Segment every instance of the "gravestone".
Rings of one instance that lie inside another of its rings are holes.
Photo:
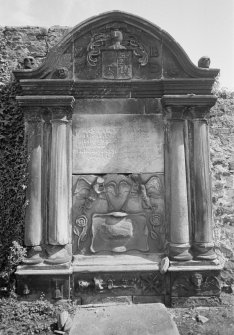
[[[16,70],[14,74],[22,88],[23,95],[16,99],[25,112],[25,131],[30,159],[28,168],[29,182],[27,193],[29,204],[26,210],[25,225],[25,244],[28,248],[28,256],[17,269],[18,293],[37,297],[42,291],[50,298],[56,299],[74,297],[84,304],[127,295],[134,302],[161,302],[169,304],[185,303],[190,296],[199,298],[208,295],[211,301],[217,301],[220,291],[217,277],[221,268],[213,249],[212,230],[211,195],[209,164],[208,124],[209,110],[217,101],[210,91],[219,70],[192,64],[187,55],[168,33],[140,18],[122,12],[114,11],[90,19],[74,28],[52,49],[43,65],[36,69]],[[170,258],[169,268],[161,269],[166,256]]]

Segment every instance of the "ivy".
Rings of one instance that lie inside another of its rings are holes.
[[[18,107],[15,96],[21,95],[21,90],[19,84],[15,82],[13,82],[4,86],[0,92],[0,269],[2,270],[8,267],[10,249],[14,240],[23,245],[23,231],[25,211],[27,175],[26,171],[27,163],[27,155],[24,140],[24,119],[22,109]]]

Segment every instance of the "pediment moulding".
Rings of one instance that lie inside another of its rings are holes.
[[[213,83],[214,79],[219,73],[218,69],[208,69],[210,58],[202,58],[199,63],[199,67],[195,66],[181,47],[169,34],[155,25],[139,17],[118,11],[114,11],[99,15],[81,23],[75,27],[54,47],[50,51],[44,63],[38,69],[27,69],[14,71],[14,74],[17,80],[28,79],[32,80],[37,79],[48,79],[52,81],[66,81],[79,82],[88,81],[95,82],[120,81],[125,85],[130,82],[147,81],[186,80],[193,79],[208,80]]]

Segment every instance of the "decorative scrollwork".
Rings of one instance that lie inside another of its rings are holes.
[[[77,243],[79,249],[80,243],[81,242],[82,242],[86,239],[87,235],[87,228],[88,220],[86,216],[82,215],[83,216],[78,217],[75,222],[75,226],[73,230],[74,234],[78,236],[78,240]]]
[[[132,36],[130,36],[129,39],[128,44],[129,42],[129,47],[133,49],[133,52],[135,56],[139,57],[138,62],[139,62],[141,66],[145,66],[148,62],[148,55],[143,45]]]
[[[101,47],[103,47],[108,39],[110,39],[110,37],[108,34],[102,33],[98,33],[93,35],[90,42],[87,47],[88,54],[87,55],[87,61],[90,66],[96,66],[97,64],[98,56],[100,55],[101,51]]]

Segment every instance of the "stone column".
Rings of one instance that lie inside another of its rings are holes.
[[[43,261],[41,257],[41,252],[42,250],[41,245],[43,241],[43,231],[42,208],[41,178],[42,162],[42,153],[43,131],[43,124],[40,111],[40,108],[32,107],[29,109],[25,108],[25,136],[27,144],[28,158],[29,159],[28,166],[28,184],[26,194],[27,204],[25,216],[25,231],[24,238],[25,244],[28,248],[27,257],[24,261],[25,264],[37,264]]]
[[[167,129],[166,148],[165,152],[166,156],[166,166],[165,168],[167,193],[166,206],[168,212],[169,234],[169,247],[170,259],[178,261],[184,261],[193,259],[190,253],[189,220],[187,187],[186,159],[185,154],[185,122],[183,118],[183,107],[178,107],[170,106],[165,98],[163,98],[161,103],[166,107],[167,125]]]
[[[36,264],[43,261],[52,264],[60,264],[70,261],[71,257],[71,224],[70,220],[71,208],[71,180],[72,176],[71,167],[71,109],[74,102],[74,98],[70,96],[21,96],[16,98],[19,105],[25,108],[27,117],[27,127],[28,149],[30,157],[29,168],[29,182],[27,193],[29,204],[26,211],[25,228],[25,244],[30,247],[28,257],[24,262],[28,264]],[[43,242],[43,259],[41,253],[42,249],[41,246]],[[45,252],[45,248],[48,256],[45,260]]]
[[[71,224],[70,220],[71,210],[71,180],[72,176],[71,169],[71,120],[70,122],[71,110],[69,107],[52,108],[52,117],[51,121],[52,127],[50,157],[50,172],[49,195],[49,200],[48,239],[48,245],[47,249],[48,257],[45,261],[46,263],[55,264],[64,263],[71,260]]]
[[[192,169],[191,173],[192,177],[192,188],[194,203],[193,202],[194,212],[194,221],[193,244],[194,255],[196,259],[212,260],[216,258],[216,255],[213,249],[212,224],[212,206],[211,185],[211,181],[209,161],[210,161],[209,154],[209,142],[208,125],[207,121],[204,117],[209,111],[209,106],[207,107],[197,107],[193,108],[193,118],[191,122],[192,136],[192,150],[191,154],[192,158]]]
[[[195,258],[203,260],[211,260],[216,258],[213,248],[212,233],[212,220],[211,183],[209,165],[209,152],[208,129],[208,125],[205,117],[209,115],[209,109],[216,103],[216,97],[209,95],[178,95],[172,96],[169,95],[162,98],[163,105],[169,107],[171,119],[170,124],[173,123],[173,119],[178,113],[184,109],[183,116],[190,120],[190,144],[186,146],[189,148],[189,159],[187,159],[187,168],[190,176],[191,196],[191,201],[192,223],[190,226],[192,227],[191,241],[193,254]],[[173,187],[173,180],[176,176],[179,184],[179,178],[177,174],[173,174],[174,168],[169,168],[170,179],[171,201],[170,205],[171,209],[170,234],[170,246],[172,254],[175,243],[174,235],[178,240],[184,236],[183,242],[187,239],[188,241],[187,229],[185,229],[185,222],[188,218],[184,216],[184,220],[178,225],[178,229],[176,232],[176,226],[173,227],[173,213],[177,205],[181,208],[180,200],[181,194],[177,200],[175,191],[179,193],[175,185]],[[169,143],[169,150],[168,154],[170,158],[169,164],[173,164],[173,160],[178,160],[179,155],[171,152],[176,149],[176,140],[169,136],[171,142],[175,141],[175,143]],[[182,163],[180,173],[182,177],[184,166]],[[182,148],[182,134],[180,144]],[[173,208],[173,201],[176,205]],[[177,259],[173,255],[172,259]],[[177,129],[177,138],[179,133]],[[184,229],[180,228],[181,224]],[[187,190],[189,195],[189,187]],[[181,160],[183,155],[181,153]]]

